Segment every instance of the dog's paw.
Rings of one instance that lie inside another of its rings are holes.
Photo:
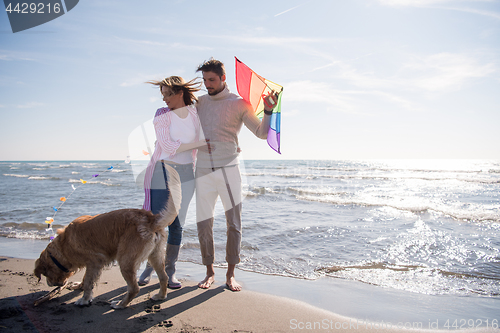
[[[83,307],[84,306],[90,306],[92,302],[92,299],[86,300],[85,300],[84,297],[81,298],[75,302],[75,305]]]
[[[158,293],[151,297],[151,300],[157,301],[159,300],[163,300],[167,299],[167,298],[166,294],[165,296],[163,296]]]
[[[112,301],[111,303],[111,307],[114,309],[124,309],[125,307],[121,305],[120,306],[120,301]]]
[[[78,290],[82,289],[82,282],[72,282],[74,283],[69,283],[67,287],[67,289],[72,290]]]

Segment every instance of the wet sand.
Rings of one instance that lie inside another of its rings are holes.
[[[0,257],[0,331],[53,332],[94,332],[99,331],[146,332],[286,332],[316,322],[324,325],[338,322],[348,324],[350,319],[319,309],[298,301],[248,291],[232,292],[222,285],[216,283],[208,290],[199,289],[195,282],[183,281],[183,288],[169,291],[167,300],[155,303],[149,299],[158,289],[157,279],[153,279],[152,284],[141,288],[140,294],[135,298],[127,309],[113,310],[110,306],[110,302],[121,298],[126,291],[125,284],[117,266],[104,270],[96,289],[95,297],[90,307],[78,307],[73,304],[82,294],[78,291],[63,290],[58,296],[35,307],[33,301],[54,288],[47,286],[43,277],[41,282],[32,274],[34,260],[19,259]],[[80,272],[70,280],[78,281],[84,273]]]

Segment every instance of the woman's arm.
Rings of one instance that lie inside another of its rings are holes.
[[[162,151],[166,153],[172,158],[177,152],[177,150],[181,144],[179,141],[172,141],[170,134],[170,119],[171,115],[167,113],[155,118],[154,123],[155,130],[157,139],[157,145],[159,145]]]
[[[176,151],[178,153],[189,150],[196,149],[203,146],[206,146],[207,143],[204,141],[197,141],[199,142],[188,143],[184,144],[184,143],[179,146]]]

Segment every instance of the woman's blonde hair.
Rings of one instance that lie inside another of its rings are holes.
[[[183,99],[185,104],[188,105],[194,104],[197,100],[197,99],[194,93],[200,90],[201,82],[197,82],[195,78],[187,83],[182,77],[176,76],[171,76],[166,78],[161,81],[150,81],[146,82],[160,87],[159,88],[161,93],[162,87],[166,87],[172,90],[173,93],[176,94],[182,91],[183,93]]]

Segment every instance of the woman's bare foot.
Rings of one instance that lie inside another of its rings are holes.
[[[207,275],[204,280],[202,280],[199,284],[198,282],[198,287],[204,289],[208,289],[213,284],[215,280],[215,276],[213,275]]]
[[[227,288],[231,290],[232,291],[240,291],[242,290],[242,286],[238,283],[236,281],[234,277],[235,276],[232,276],[227,278],[226,283]]]

